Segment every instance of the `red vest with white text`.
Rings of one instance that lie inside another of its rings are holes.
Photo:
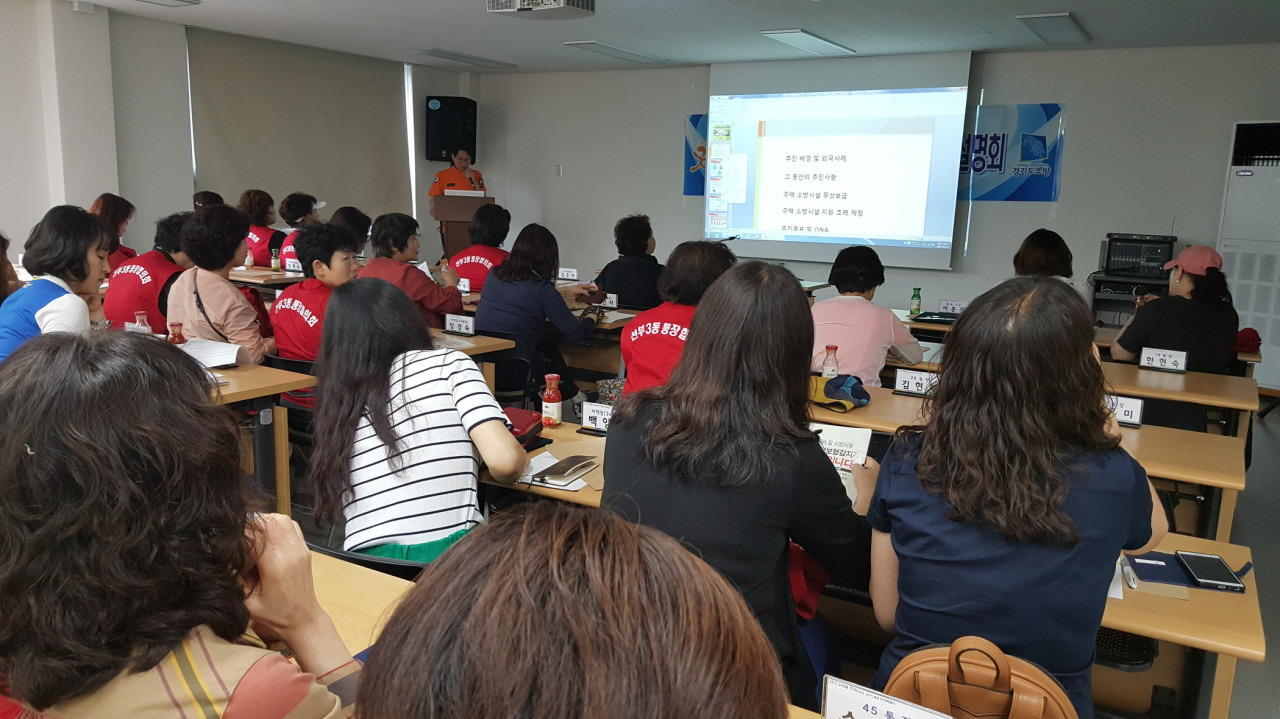
[[[125,323],[134,321],[136,311],[146,311],[148,322],[154,332],[167,334],[168,329],[165,320],[168,308],[161,308],[158,303],[159,293],[171,276],[182,272],[182,268],[158,250],[151,250],[123,264],[112,272],[103,305],[104,316],[119,328]]]

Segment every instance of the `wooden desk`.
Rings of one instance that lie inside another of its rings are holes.
[[[811,296],[815,291],[831,287],[831,283],[821,282],[817,282],[800,280],[801,287],[805,294]]]
[[[1170,400],[1243,411],[1256,411],[1259,407],[1257,382],[1251,378],[1195,372],[1180,374],[1140,368],[1133,364],[1113,362],[1102,362],[1104,373],[1115,394],[1145,398]]]
[[[472,357],[516,347],[514,341],[502,338],[479,335],[469,337],[449,334],[440,329],[432,328],[431,331],[435,347],[454,349]],[[493,362],[485,361],[477,361],[485,381],[491,392],[496,392],[496,368]]]
[[[228,383],[218,388],[215,398],[219,404],[242,404],[248,410],[257,412],[259,420],[265,416],[263,412],[270,411],[271,425],[269,429],[259,421],[255,421],[251,433],[254,451],[254,475],[263,487],[274,484],[277,501],[277,512],[287,515],[291,513],[290,471],[287,408],[275,404],[275,397],[284,392],[315,386],[316,377],[263,366],[251,365],[215,371]]]
[[[1255,571],[1245,577],[1246,593],[1239,594],[1194,588],[1188,589],[1187,600],[1164,597],[1126,589],[1124,600],[1108,599],[1102,626],[1218,654],[1209,711],[1210,719],[1227,719],[1237,659],[1261,662],[1265,660],[1266,650]],[[1180,550],[1218,554],[1235,570],[1252,560],[1249,548],[1210,540],[1171,534],[1158,547],[1158,551],[1170,553]]]
[[[300,272],[274,272],[267,268],[260,268],[255,266],[253,269],[233,268],[229,275],[229,280],[234,283],[252,285],[262,287],[286,287],[300,282],[306,279],[304,274]]]
[[[577,491],[569,491],[524,483],[510,484],[499,482],[493,479],[488,470],[483,469],[479,480],[484,483],[516,490],[584,506],[599,507],[601,503],[602,492],[589,486]],[[541,436],[553,439],[553,444],[528,452],[531,457],[550,450],[554,456],[557,444],[573,442],[591,442],[597,450],[597,458],[603,463],[605,439],[579,434],[575,431],[582,426],[566,422],[560,428],[543,430]]]
[[[1112,327],[1099,327],[1095,329],[1095,335],[1094,344],[1101,350],[1109,351],[1119,333],[1120,328]],[[1236,360],[1251,365],[1261,363],[1262,357],[1261,352],[1236,352]]]

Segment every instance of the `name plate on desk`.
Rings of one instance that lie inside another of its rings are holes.
[[[953,313],[958,314],[963,312],[969,304],[969,301],[951,300],[942,300],[939,304],[939,312],[948,313]]]
[[[949,716],[906,701],[889,697],[879,692],[827,675],[824,680],[821,716],[825,719],[905,719],[950,719]]]
[[[578,280],[578,272],[576,268],[559,267],[557,278],[563,280]]]
[[[302,272],[302,266],[300,261],[295,258],[286,258],[284,264],[284,270],[291,272]]]
[[[618,298],[616,294],[608,293],[605,297],[604,301],[599,305],[607,309],[617,309],[618,305]]]
[[[469,336],[475,336],[475,321],[473,317],[461,315],[446,314],[444,331],[448,333]]]
[[[929,372],[906,369],[896,369],[893,393],[924,397],[932,393],[933,388],[937,381],[937,374]]]
[[[469,279],[465,278],[460,278],[457,285],[458,290],[463,294],[470,294],[470,283]]]
[[[602,431],[607,431],[611,416],[612,410],[612,406],[600,403],[583,402],[583,425],[589,427]]]
[[[1143,399],[1113,395],[1107,395],[1106,400],[1107,406],[1115,415],[1119,424],[1123,426],[1140,427],[1144,403]]]
[[[1151,348],[1144,347],[1141,352],[1139,366],[1145,368],[1178,373],[1186,373],[1186,352]]]

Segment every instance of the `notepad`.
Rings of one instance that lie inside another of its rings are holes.
[[[197,338],[191,338],[179,347],[207,368],[229,367],[236,365],[239,345]]]

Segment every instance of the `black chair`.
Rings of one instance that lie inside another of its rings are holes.
[[[360,554],[308,542],[308,547],[314,551],[379,572],[414,582],[426,565],[418,562]]]
[[[523,335],[487,331],[478,333],[484,336],[510,340],[516,344],[514,348],[484,354],[482,358],[495,364],[495,397],[501,403],[519,403],[521,408],[528,409],[530,400],[537,397],[540,386],[541,371],[547,360],[537,348],[537,342],[535,338]]]

